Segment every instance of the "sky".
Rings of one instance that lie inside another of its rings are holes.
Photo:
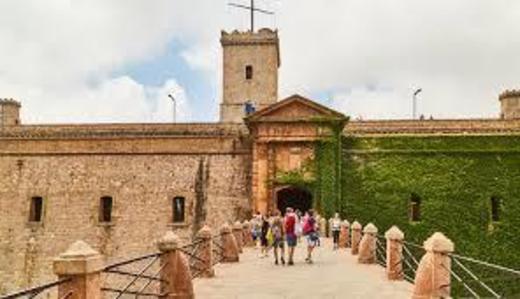
[[[13,98],[22,102],[22,123],[147,122],[171,122],[173,106],[167,95],[171,92],[177,100],[177,122],[213,122],[218,120],[218,111],[221,98],[221,52],[219,40],[221,30],[247,30],[249,23],[248,12],[228,6],[228,0],[1,0],[0,8],[0,98]],[[499,113],[498,94],[506,89],[520,88],[520,1],[512,0],[321,0],[256,0],[257,6],[274,11],[275,15],[257,15],[257,27],[278,28],[281,41],[280,99],[297,93],[329,106],[354,118],[373,119],[402,119],[411,117],[413,92],[419,87],[424,91],[418,95],[418,113],[437,118],[468,118],[497,117]],[[232,0],[241,4],[248,4],[249,0]]]

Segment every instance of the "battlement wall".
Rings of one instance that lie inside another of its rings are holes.
[[[249,144],[246,126],[217,124],[119,124],[93,125],[45,125],[23,126],[14,127],[0,131],[0,155],[84,155],[101,154],[105,155],[122,154],[128,155],[159,154],[209,154],[213,155],[232,154],[249,154]]]
[[[514,120],[490,119],[475,119],[453,120],[445,119],[447,120],[378,120],[356,121],[350,121],[346,126],[344,130],[345,135],[363,136],[368,135],[438,135],[442,135],[489,134],[520,134],[520,119]]]

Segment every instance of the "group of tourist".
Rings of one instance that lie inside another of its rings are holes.
[[[300,240],[303,238],[307,245],[307,256],[305,260],[308,264],[313,264],[312,254],[315,247],[320,245],[319,226],[316,216],[313,210],[307,211],[304,215],[299,211],[295,211],[288,206],[283,217],[280,211],[276,210],[269,216],[257,212],[252,221],[252,229],[251,233],[256,243],[260,242],[261,250],[261,257],[267,257],[270,249],[273,249],[276,266],[280,264],[285,265],[285,244],[287,244],[287,265],[294,265],[294,256],[295,248]]]

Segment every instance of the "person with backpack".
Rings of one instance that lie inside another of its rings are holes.
[[[296,227],[297,218],[292,208],[288,207],[286,210],[286,214],[284,220],[284,226],[286,239],[288,247],[288,265],[290,266],[294,265],[293,256],[294,258],[294,253],[297,242]]]
[[[284,252],[284,242],[285,244],[284,235],[284,222],[281,216],[280,211],[276,210],[274,213],[271,226],[271,230],[273,237],[273,248],[275,260],[275,265],[279,264],[278,258],[280,255],[280,261],[282,265],[285,265]]]
[[[313,209],[308,211],[308,216],[303,227],[303,232],[306,238],[307,242],[307,257],[305,260],[307,263],[312,264],[313,262],[312,257],[312,253],[317,244],[317,243],[319,239],[319,235],[317,233],[316,226],[316,221],[314,217],[314,213]]]

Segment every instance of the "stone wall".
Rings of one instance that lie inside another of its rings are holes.
[[[520,133],[520,119],[511,120],[491,119],[466,119],[454,120],[444,119],[442,120],[380,120],[352,121],[347,124],[344,130],[344,134],[348,136],[388,135],[394,134],[401,135],[452,135],[475,134],[516,134]]]
[[[60,131],[58,126],[37,138],[36,129],[25,129],[26,138],[12,137],[12,131],[5,132],[0,143],[0,176],[6,179],[0,180],[0,287],[0,293],[52,280],[51,260],[73,242],[82,239],[107,256],[107,262],[123,258],[127,258],[154,251],[154,242],[168,230],[173,230],[184,238],[190,238],[193,232],[204,223],[217,228],[223,223],[243,219],[250,211],[250,157],[246,140],[237,135],[227,134],[205,134],[203,129],[197,137],[125,137],[123,133],[111,137],[73,138],[50,138],[50,131]],[[183,196],[186,200],[186,223],[172,224],[172,199],[176,196]],[[30,198],[38,195],[44,198],[43,218],[41,223],[29,223]],[[111,196],[113,200],[112,223],[99,223],[99,206],[101,196]],[[67,131],[66,125],[60,129]],[[206,132],[215,131],[213,127]],[[82,130],[76,130],[76,135]]]

